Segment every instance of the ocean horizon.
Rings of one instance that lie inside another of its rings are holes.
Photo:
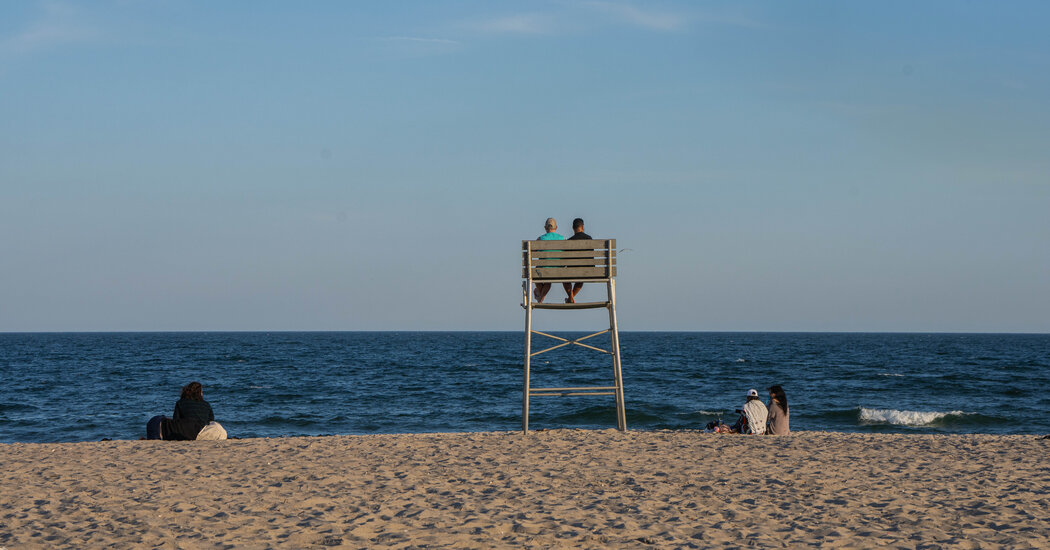
[[[160,331],[154,332],[0,332],[0,363],[7,392],[0,399],[0,442],[58,442],[137,438],[144,434],[145,421],[157,414],[170,415],[182,384],[199,380],[218,419],[234,437],[269,437],[350,434],[499,431],[520,429],[523,331]],[[634,331],[620,333],[628,430],[699,429],[712,420],[732,421],[748,389],[764,390],[775,383],[786,388],[793,429],[878,433],[980,433],[1017,434],[1050,432],[1050,414],[1029,412],[1050,410],[1050,399],[1036,390],[1050,382],[1050,335],[1037,333],[694,332]],[[530,407],[530,428],[615,428],[615,408],[612,397],[535,397]],[[607,385],[612,381],[610,357],[572,347],[533,358],[533,386]],[[557,332],[566,337],[587,333]]]

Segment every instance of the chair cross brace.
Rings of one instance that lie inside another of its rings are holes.
[[[581,343],[584,340],[610,332],[610,328],[602,331],[571,340],[539,331],[533,330],[530,332],[543,336],[564,342],[562,343],[530,354],[531,357],[570,345],[575,345],[603,353],[612,355],[611,351]]]

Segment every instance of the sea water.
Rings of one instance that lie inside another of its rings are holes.
[[[522,332],[333,332],[221,333],[66,333],[0,334],[0,442],[52,442],[139,438],[149,417],[171,413],[183,385],[196,379],[204,384],[204,395],[232,437],[264,437],[305,435],[520,430],[524,340]],[[718,418],[731,422],[748,389],[757,388],[765,401],[769,385],[782,384],[789,399],[792,429],[868,432],[1050,434],[1050,335],[621,332],[621,345],[628,427],[635,430],[697,429]],[[534,357],[532,375],[534,387],[612,385],[611,357],[574,346]],[[612,396],[534,398],[531,403],[530,428],[614,428],[615,408]],[[607,335],[586,341],[608,346]]]

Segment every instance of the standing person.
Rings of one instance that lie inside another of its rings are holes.
[[[786,395],[782,387],[778,385],[774,385],[768,389],[770,400],[768,408],[768,435],[785,435],[789,434],[789,409]]]
[[[584,231],[584,221],[580,218],[574,218],[572,225],[574,234],[566,240],[580,240],[582,239],[589,240],[593,238]],[[575,303],[575,296],[579,293],[583,285],[582,281],[575,283],[562,283],[567,296],[565,303]]]
[[[546,233],[538,237],[538,240],[566,240],[563,236],[555,232],[558,226],[555,218],[547,218],[544,226]],[[551,287],[551,283],[536,283],[533,295],[537,302],[542,303]]]
[[[169,418],[162,416],[153,417],[147,424],[147,439],[182,440],[195,440],[202,428],[214,420],[214,415],[209,403],[203,399],[202,385],[195,381],[183,386],[180,397],[175,406],[173,417]]]

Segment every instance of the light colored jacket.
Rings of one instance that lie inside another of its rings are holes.
[[[758,399],[754,399],[744,404],[742,409],[748,421],[748,429],[747,433],[761,435],[765,433],[768,414],[767,407]]]

